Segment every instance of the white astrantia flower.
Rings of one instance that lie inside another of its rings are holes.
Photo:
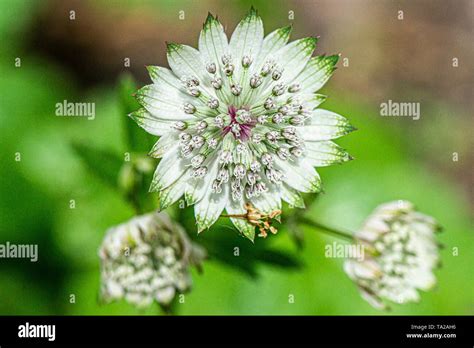
[[[149,305],[154,301],[164,306],[169,305],[178,292],[182,293],[190,290],[191,286],[190,265],[195,265],[199,267],[200,263],[205,256],[204,250],[190,241],[182,228],[174,222],[164,213],[151,213],[136,217],[127,222],[109,229],[99,251],[101,262],[101,298],[108,302],[121,299],[141,307]]]
[[[361,230],[355,234],[355,239],[365,247],[365,258],[361,261],[351,259],[345,260],[344,269],[351,279],[356,282],[363,298],[377,309],[384,309],[388,308],[384,300],[398,303],[415,302],[419,301],[420,297],[418,290],[428,291],[437,283],[433,270],[439,266],[439,259],[438,244],[435,238],[435,232],[440,230],[438,223],[431,217],[417,212],[411,203],[406,201],[395,201],[379,206],[366,221]]]
[[[312,56],[317,41],[315,37],[299,39],[288,44],[291,27],[277,29],[264,37],[263,22],[253,7],[246,17],[238,24],[229,41],[220,22],[209,13],[199,37],[198,50],[186,45],[167,43],[167,56],[170,69],[154,66],[148,67],[153,83],[140,89],[136,95],[143,108],[129,115],[148,132],[160,137],[150,153],[153,157],[162,158],[156,170],[150,190],[160,192],[161,210],[184,196],[187,204],[195,206],[195,215],[199,232],[210,227],[225,209],[228,215],[241,215],[247,212],[246,207],[251,206],[266,214],[280,210],[282,200],[296,207],[304,207],[300,192],[320,192],[322,181],[314,168],[344,162],[351,159],[348,153],[330,140],[346,135],[354,129],[345,118],[335,113],[317,107],[327,98],[317,92],[332,75],[339,56]],[[253,240],[256,226],[243,219],[230,218],[242,234]]]

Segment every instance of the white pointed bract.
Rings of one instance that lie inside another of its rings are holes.
[[[161,137],[155,147],[165,150],[151,154],[161,158],[150,189],[161,193],[161,210],[184,196],[188,205],[195,204],[195,214],[199,232],[211,226],[225,209],[229,215],[246,213],[248,203],[266,215],[281,209],[281,200],[287,201],[291,206],[303,206],[299,192],[320,192],[321,186],[320,177],[314,168],[348,161],[351,157],[331,140],[345,135],[354,130],[345,118],[332,112],[316,108],[324,101],[325,97],[316,93],[332,75],[339,56],[312,56],[317,40],[313,37],[300,39],[287,44],[291,29],[287,27],[276,30],[264,37],[263,22],[253,7],[246,17],[238,24],[229,41],[220,22],[210,13],[199,36],[198,50],[185,45],[171,43],[167,44],[167,56],[171,70],[161,67],[148,67],[153,83],[140,89],[136,95],[143,108],[129,115],[148,132]],[[239,219],[231,219],[239,231],[250,239],[254,238],[255,226]]]
[[[396,201],[380,205],[366,221],[361,230],[355,234],[355,239],[365,247],[365,258],[361,261],[350,259],[345,261],[344,270],[348,275],[358,286],[362,296],[366,300],[377,309],[384,309],[388,308],[384,300],[398,303],[415,302],[419,301],[419,290],[429,291],[437,281],[432,271],[439,266],[438,244],[433,234],[441,228],[432,217],[417,212],[411,203],[406,201]]]
[[[112,228],[107,232],[99,252],[101,263],[101,297],[107,302],[122,299],[141,307],[149,305],[154,301],[164,306],[169,305],[177,293],[189,291],[191,286],[190,265],[198,266],[205,256],[204,250],[198,246],[191,243],[183,229],[175,223],[164,213],[151,213],[133,218],[127,222]]]

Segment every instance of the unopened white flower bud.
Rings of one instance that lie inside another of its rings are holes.
[[[101,287],[100,294],[102,299],[107,302],[123,299],[139,307],[149,306],[154,300],[163,306],[168,306],[174,298],[175,294],[189,291],[191,287],[191,275],[189,269],[191,265],[199,265],[205,256],[204,250],[191,242],[182,228],[164,213],[152,213],[136,217],[122,224],[108,230],[100,248],[99,253],[101,264]]]
[[[362,296],[373,306],[379,309],[387,309],[386,300],[398,303],[417,302],[420,298],[418,290],[428,291],[437,283],[433,270],[439,266],[439,259],[438,246],[434,234],[440,227],[432,217],[417,212],[411,203],[406,201],[396,201],[381,205],[370,215],[362,227],[355,235],[355,241],[365,247],[366,256],[363,260],[355,259],[348,259],[344,265],[344,270],[353,281],[357,284]]]

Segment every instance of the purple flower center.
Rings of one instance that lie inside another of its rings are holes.
[[[251,117],[246,121],[239,120],[237,116],[238,111],[243,110],[248,112],[248,107],[245,106],[238,109],[233,105],[228,106],[228,114],[230,117],[230,123],[223,128],[223,136],[230,132],[234,135],[235,139],[238,139],[242,141],[246,141],[250,138],[251,134],[251,129],[255,126],[257,122]]]

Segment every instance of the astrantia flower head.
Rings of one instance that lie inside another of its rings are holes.
[[[412,301],[419,301],[418,289],[427,291],[435,285],[436,281],[433,271],[439,264],[438,246],[434,233],[440,229],[436,221],[431,217],[415,211],[413,206],[410,202],[402,201],[397,201],[380,205],[367,220],[361,230],[357,232],[355,236],[357,241],[365,246],[366,253],[363,261],[351,259],[345,262],[344,268],[349,277],[356,282],[364,299],[376,308],[382,309],[388,308],[383,300],[404,303]]]
[[[190,242],[182,228],[171,220],[165,213],[151,213],[134,218],[125,223],[112,228],[108,231],[99,251],[101,262],[101,296],[106,302],[124,298],[128,302],[140,306],[146,306],[155,301],[166,307],[172,300],[177,292],[187,292],[191,286],[191,279],[189,269],[189,265],[198,265],[205,256],[204,250]]]
[[[264,37],[262,20],[253,8],[238,25],[229,41],[220,22],[209,13],[199,37],[198,50],[182,44],[167,43],[167,56],[171,70],[161,67],[148,67],[153,83],[138,90],[137,97],[143,108],[130,115],[142,127],[150,133],[161,137],[150,152],[152,156],[162,159],[154,175],[151,190],[160,192],[161,208],[165,208],[184,195],[187,205],[195,205],[195,215],[199,231],[209,228],[225,209],[229,215],[244,215],[249,204],[266,215],[280,210],[282,200],[296,207],[304,207],[300,192],[319,192],[322,188],[320,178],[314,167],[325,166],[350,160],[350,155],[330,140],[347,134],[354,129],[343,116],[318,108],[326,97],[316,93],[331,76],[339,56],[312,56],[317,40],[313,37],[299,39],[288,44],[291,28],[287,27],[276,30]],[[239,218],[230,218],[242,234],[253,240],[255,225]]]

